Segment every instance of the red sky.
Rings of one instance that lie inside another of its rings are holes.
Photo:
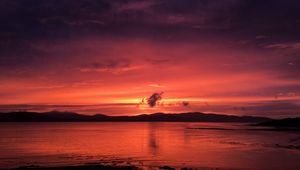
[[[0,64],[0,102],[2,111],[25,110],[41,111],[56,110],[66,110],[89,114],[100,113],[115,115],[123,115],[158,112],[174,112],[197,111],[244,115],[263,115],[275,117],[299,116],[300,102],[299,56],[300,52],[300,34],[295,32],[299,25],[299,17],[293,13],[292,3],[276,2],[269,1],[255,4],[232,0],[227,2],[219,1],[201,3],[177,1],[154,1],[104,2],[89,1],[81,10],[81,0],[77,3],[69,2],[54,4],[44,1],[30,7],[26,3],[3,1],[1,7],[5,9],[5,14],[13,14],[14,17],[8,18],[8,25],[0,30],[2,48]],[[152,108],[145,103],[141,103],[142,99],[163,91],[162,99]],[[272,17],[279,11],[280,16],[277,20]],[[183,102],[189,103],[183,106]],[[1,15],[2,20],[6,17]]]

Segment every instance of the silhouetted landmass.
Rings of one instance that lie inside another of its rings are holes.
[[[272,119],[264,117],[244,116],[223,115],[217,114],[208,114],[197,112],[188,113],[170,114],[161,113],[149,114],[145,114],[134,116],[109,116],[101,114],[91,115],[82,115],[77,113],[67,112],[58,112],[54,111],[52,112],[39,113],[35,112],[20,112],[0,113],[0,122],[68,122],[85,121],[89,122],[90,121],[134,121],[167,122],[253,122],[257,123],[258,122],[264,122],[272,120]]]
[[[296,128],[300,128],[300,118],[285,118],[287,119],[275,120],[271,120],[269,121],[256,124],[254,125],[259,126],[275,127],[280,128],[289,128],[287,127],[291,128],[295,127]]]

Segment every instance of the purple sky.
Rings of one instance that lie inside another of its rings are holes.
[[[300,1],[294,0],[112,0],[0,0],[0,83],[0,111],[30,110],[37,111],[60,110],[69,110],[87,114],[100,113],[115,115],[160,112],[200,111],[244,115],[264,115],[274,117],[300,116]],[[147,100],[153,93],[163,94],[154,107],[147,106]]]

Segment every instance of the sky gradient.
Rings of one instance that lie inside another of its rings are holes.
[[[71,111],[88,114],[101,113],[111,115],[127,115],[158,112],[178,112],[195,111],[242,115],[254,115],[276,117],[300,117],[300,2],[296,0],[136,0],[18,0],[0,0],[0,81],[0,111],[4,112],[17,110],[46,111],[52,110]],[[160,95],[154,105],[149,105],[149,97],[155,93]]]

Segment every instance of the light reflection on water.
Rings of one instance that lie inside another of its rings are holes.
[[[215,167],[245,169],[300,169],[300,150],[295,147],[288,146],[300,146],[300,132],[251,131],[247,130],[240,130],[249,128],[246,124],[234,123],[236,124],[224,123],[187,123],[147,122],[101,122],[89,123],[79,122],[77,123],[0,123],[0,168],[21,166],[34,164],[35,165],[52,165],[79,164],[89,162],[105,161],[119,163],[128,163],[152,165],[186,166],[191,167]],[[226,130],[196,129],[198,128],[215,128],[236,129],[234,130]]]

